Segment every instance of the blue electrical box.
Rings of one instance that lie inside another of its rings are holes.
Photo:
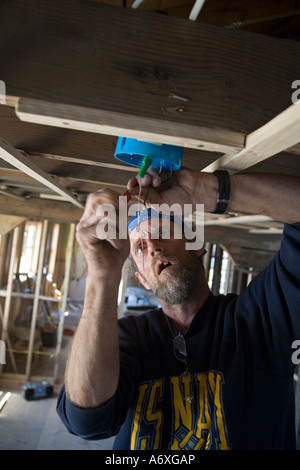
[[[146,156],[152,158],[152,163],[150,166],[162,171],[180,170],[183,152],[182,147],[165,144],[160,144],[144,142],[136,139],[127,138],[119,136],[114,156],[118,159],[123,162],[137,167],[141,166],[143,160]]]

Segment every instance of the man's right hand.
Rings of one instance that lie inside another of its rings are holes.
[[[123,265],[129,253],[129,239],[119,239],[118,213],[119,203],[119,194],[109,189],[105,189],[92,193],[88,196],[84,212],[77,226],[76,232],[76,236],[87,263],[89,273],[98,278],[110,278],[115,277],[119,279]],[[107,204],[112,205],[115,209],[115,217],[111,218],[108,223],[116,227],[116,236],[110,238],[106,237],[99,238],[99,231],[96,226],[105,218],[105,223],[109,220],[103,211],[99,211],[100,206]]]
[[[129,179],[127,186],[132,196],[136,196],[139,200],[144,201],[145,196],[147,195],[146,205],[158,204],[162,204],[166,203],[170,206],[175,203],[180,203],[182,207],[186,204],[193,204],[193,211],[197,208],[194,206],[198,203],[203,203],[207,212],[214,211],[216,204],[218,186],[217,179],[212,173],[207,173],[183,168],[179,171],[173,171],[171,178],[166,171],[159,175],[156,169],[150,167],[147,171],[146,175],[141,179],[137,177]]]

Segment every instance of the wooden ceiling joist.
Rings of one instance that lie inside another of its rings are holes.
[[[265,222],[269,222],[273,220],[272,218],[262,215],[245,215],[247,216],[230,217],[222,218],[218,218],[207,220],[205,222],[205,226],[216,225],[221,226],[225,225],[230,226],[228,225],[246,224],[250,222],[251,224],[256,223]]]
[[[266,124],[252,133],[247,137],[244,149],[234,155],[233,154],[225,155],[208,166],[203,170],[208,171],[214,171],[219,168],[224,168],[233,172],[242,171],[263,161],[274,155],[294,146],[300,142],[300,107],[298,103],[292,105]]]
[[[113,155],[117,142],[117,137],[103,134],[79,131],[66,128],[62,128],[21,121],[16,115],[14,108],[6,106],[0,106],[0,113],[1,131],[2,137],[16,148],[25,151],[27,155],[39,155],[41,161],[45,158],[53,158],[69,164],[78,162],[90,166],[101,166],[116,170],[115,175],[121,175],[121,171],[136,172],[136,168],[127,165],[115,159]],[[201,169],[222,155],[221,153],[193,149],[185,147],[184,151],[183,160],[185,166],[194,169]]]
[[[118,8],[93,2],[83,2],[79,0],[44,1],[41,9],[35,0],[12,0],[0,6],[0,41],[6,46],[0,49],[0,61],[6,64],[1,77],[6,83],[8,95],[36,101],[28,110],[30,102],[21,101],[18,112],[22,119],[31,118],[36,113],[39,123],[45,113],[49,124],[62,125],[69,127],[84,126],[94,132],[110,132],[116,135],[132,132],[139,138],[163,139],[167,143],[175,141],[178,145],[227,153],[243,147],[245,137],[288,107],[291,95],[291,84],[300,73],[300,61],[294,60],[300,54],[300,44],[292,41],[280,40],[241,31],[236,31],[197,22],[126,8]]]
[[[183,121],[178,122],[167,119],[163,115],[158,118],[154,118],[98,109],[69,105],[29,99],[20,99],[16,108],[16,114],[22,121],[32,123],[93,133],[97,133],[115,136],[122,136],[147,141],[181,146],[190,148],[216,152],[231,152],[238,148],[242,148],[244,140],[244,135],[237,132],[217,131],[211,128],[189,124]],[[169,107],[171,112],[184,112],[184,106]]]
[[[33,163],[19,151],[10,144],[4,140],[0,136],[0,158],[1,158],[13,166],[17,168],[26,174],[53,191],[63,197],[63,199],[70,202],[78,207],[83,208],[83,205],[67,190],[52,178],[45,172],[40,168]]]
[[[28,200],[18,201],[17,205],[12,204],[10,197],[4,195],[0,195],[0,214],[5,214],[19,216],[23,213],[28,218],[43,219],[47,218],[49,220],[58,222],[69,223],[78,222],[83,212],[83,210],[68,202],[49,200],[37,198],[31,198],[29,202]]]

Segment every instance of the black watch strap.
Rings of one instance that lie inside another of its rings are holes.
[[[219,214],[223,214],[226,210],[230,201],[230,176],[228,172],[229,171],[222,170],[218,170],[214,172],[214,174],[218,179],[218,192],[216,209],[211,213]]]

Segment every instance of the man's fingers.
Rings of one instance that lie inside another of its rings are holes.
[[[152,168],[150,167],[147,171],[146,175],[142,178],[140,180],[142,187],[151,186],[155,188],[158,187],[161,183],[161,178],[157,169],[156,168]]]
[[[86,253],[88,251],[98,257],[101,257],[101,253],[104,254],[103,249],[105,250],[110,246],[116,250],[121,251],[129,251],[127,236],[127,226],[126,229],[126,233],[120,233],[119,222],[119,217],[111,215],[98,215],[94,214],[78,223],[76,229],[76,236],[79,243]]]
[[[104,189],[96,192],[90,193],[87,198],[84,211],[80,221],[83,221],[93,215],[94,215],[97,210],[97,207],[103,204],[110,204],[117,208],[119,203],[119,194],[114,191],[106,189]]]
[[[137,194],[137,190],[139,189],[139,184],[142,188],[143,187],[151,186],[155,188],[159,186],[161,183],[161,178],[159,174],[158,175],[158,170],[154,168],[148,168],[147,172],[143,178],[136,177],[132,178],[128,181],[127,187],[133,194]]]
[[[84,212],[76,228],[79,239],[89,244],[93,244],[100,240],[117,238],[119,230],[118,223],[119,219],[118,214],[119,194],[113,191],[107,189],[89,194],[86,204]]]

